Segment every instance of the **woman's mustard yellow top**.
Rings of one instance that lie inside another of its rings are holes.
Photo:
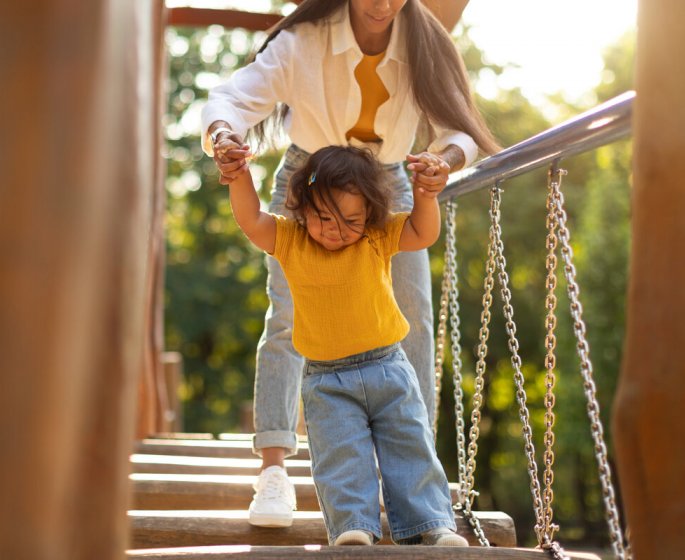
[[[374,124],[377,111],[382,104],[389,99],[389,93],[375,70],[384,57],[385,52],[375,55],[364,55],[354,71],[355,78],[361,88],[361,108],[358,121],[346,134],[347,140],[354,137],[364,142],[372,142],[380,140],[374,129]]]
[[[359,241],[338,251],[329,251],[312,239],[305,228],[294,220],[276,215],[276,241],[273,255],[281,265],[292,295],[294,307],[292,341],[296,350],[308,359],[319,361],[334,360],[399,342],[409,333],[409,324],[402,314],[394,297],[391,276],[391,256],[399,252],[399,237],[409,213],[391,214],[385,230],[368,229]]]

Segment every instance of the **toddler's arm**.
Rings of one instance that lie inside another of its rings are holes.
[[[231,182],[229,187],[230,199],[234,217],[240,228],[243,232],[254,245],[270,254],[274,253],[276,237],[276,222],[273,216],[260,210],[260,202],[249,170],[240,174]],[[249,146],[243,146],[242,150],[246,159],[250,154]],[[242,167],[247,167],[247,162],[244,158]]]
[[[441,220],[439,204],[437,198],[438,194],[445,188],[448,166],[440,157],[425,152],[419,156],[411,156],[409,169],[415,173],[413,187],[414,205],[412,211],[403,228],[399,242],[399,251],[414,251],[426,248],[432,245],[439,237],[441,226]],[[416,173],[421,173],[423,181],[417,181]]]

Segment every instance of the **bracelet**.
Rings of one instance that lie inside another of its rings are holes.
[[[233,132],[232,130],[226,127],[219,127],[209,134],[213,145],[216,143],[219,134],[224,133],[232,134]]]

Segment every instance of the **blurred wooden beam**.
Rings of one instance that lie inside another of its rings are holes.
[[[680,352],[685,340],[685,301],[683,248],[685,244],[685,222],[682,211],[685,206],[685,104],[685,62],[674,53],[685,53],[685,3],[671,0],[640,0],[638,13],[635,88],[637,93],[633,119],[634,141],[632,209],[632,240],[625,349],[614,411],[613,427],[620,479],[635,560],[679,558],[685,549],[685,446],[685,416],[682,409],[685,402],[685,368]]]
[[[184,26],[205,27],[211,25],[221,25],[228,28],[241,28],[253,31],[264,31],[276,24],[283,17],[278,14],[244,12],[237,10],[205,9],[184,7],[185,8],[173,8],[168,10],[168,25],[175,26]]]
[[[135,429],[137,381],[144,363],[146,313],[153,214],[161,187],[160,132],[162,110],[160,61],[163,57],[163,0],[40,0],[4,3],[0,17],[0,75],[7,76],[0,91],[0,106],[5,108],[0,129],[0,359],[0,447],[4,450],[0,468],[0,557],[4,560],[121,560],[129,535],[127,519],[129,457]]]
[[[209,9],[185,7],[168,9],[168,25],[179,26],[205,27],[211,25],[221,25],[228,28],[241,28],[253,31],[264,31],[276,24],[283,17],[279,14],[245,12],[240,10],[222,9]],[[447,30],[451,31],[457,24],[469,0],[421,0],[430,9]],[[299,4],[300,0],[294,2]]]

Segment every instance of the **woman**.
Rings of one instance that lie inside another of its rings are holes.
[[[247,169],[241,148],[248,131],[260,142],[265,139],[265,119],[285,128],[292,142],[277,170],[270,211],[284,214],[287,180],[312,152],[327,145],[363,145],[372,149],[392,177],[393,211],[404,211],[412,209],[412,187],[401,163],[406,159],[414,182],[429,189],[446,184],[448,173],[471,163],[480,151],[491,154],[498,148],[472,101],[466,71],[448,33],[418,0],[306,0],[272,30],[253,62],[234,73],[229,81],[212,90],[203,112],[203,148],[213,156],[221,174],[221,184],[228,184]],[[292,301],[279,263],[268,257],[268,292],[271,303],[258,349],[255,385],[255,451],[263,457],[263,470],[255,486],[255,498],[250,507],[250,523],[262,526],[290,526],[295,505],[294,492],[283,467],[285,457],[296,452],[296,427],[303,360],[291,347]],[[433,327],[428,256],[426,250],[395,255],[392,264],[394,294],[412,329],[402,345],[416,371],[430,422],[434,416]],[[427,152],[439,156],[440,164],[429,167],[419,161],[423,153],[410,154],[421,118],[427,123]]]

